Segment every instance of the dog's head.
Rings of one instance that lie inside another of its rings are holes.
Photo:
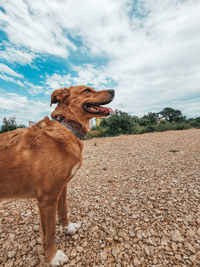
[[[110,103],[113,99],[115,94],[115,90],[110,90],[96,91],[94,88],[86,86],[72,86],[69,88],[61,88],[53,92],[51,96],[51,104],[58,103],[57,109],[58,108],[65,110],[66,115],[71,115],[69,114],[77,115],[81,119],[86,120],[84,119],[89,119],[93,117],[106,117],[113,113],[112,109],[105,107],[101,106]],[[65,114],[60,114],[63,115]]]

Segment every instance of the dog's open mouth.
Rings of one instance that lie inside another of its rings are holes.
[[[100,106],[108,103],[106,103],[87,103],[83,105],[83,109],[87,112],[92,114],[104,116],[108,116],[115,113],[111,108],[107,107],[104,107]]]

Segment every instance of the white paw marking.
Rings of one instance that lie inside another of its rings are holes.
[[[80,227],[81,225],[78,223],[69,223],[69,224],[66,228],[67,231],[65,232],[69,235],[74,235]]]
[[[50,263],[50,266],[54,267],[61,266],[69,261],[68,257],[60,250],[58,250],[55,256]]]

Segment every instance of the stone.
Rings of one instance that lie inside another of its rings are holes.
[[[199,155],[200,133],[199,128],[185,131],[173,131],[161,133],[155,133],[140,135],[132,135],[98,139],[98,146],[93,146],[94,139],[84,141],[84,159],[82,167],[68,185],[68,202],[70,214],[69,218],[73,221],[81,221],[81,229],[73,236],[67,236],[61,229],[57,219],[55,240],[58,248],[64,252],[69,258],[70,262],[62,267],[100,266],[111,267],[182,267],[199,266],[200,260],[200,207],[197,200],[197,180],[200,172]],[[0,203],[0,266],[15,267],[26,267],[47,266],[42,246],[41,231],[39,223],[39,214],[36,200],[5,200]],[[169,149],[179,149],[180,153],[169,153]],[[6,217],[3,212],[9,213]],[[101,170],[105,166],[107,170]]]
[[[76,249],[79,253],[83,252],[84,248],[80,246],[77,246]]]
[[[36,244],[36,242],[34,238],[29,244],[31,248],[32,247],[33,248]]]
[[[181,236],[180,232],[176,229],[172,234],[172,236],[171,237],[173,241],[178,242],[183,242],[184,240],[185,239]]]
[[[194,237],[195,236],[195,232],[191,229],[190,228],[187,232],[188,236],[190,237]]]
[[[190,251],[195,254],[196,250],[194,246],[189,243],[187,246]]]
[[[174,242],[172,242],[171,246],[173,250],[177,250],[177,248],[178,248],[176,243]]]
[[[136,267],[140,265],[140,262],[138,258],[134,258],[133,263],[134,263],[134,267],[135,265]]]
[[[169,241],[167,237],[163,236],[161,240],[161,245],[163,246],[167,246]]]
[[[190,261],[193,263],[196,259],[196,255],[193,255],[189,256]]]
[[[175,254],[175,258],[180,261],[182,260],[182,258],[180,254]]]
[[[120,251],[120,247],[118,246],[114,246],[112,249],[112,254],[115,258],[117,256]]]
[[[104,251],[100,253],[100,257],[102,261],[105,261],[106,260],[108,255],[107,253],[108,252],[104,250]]]
[[[197,231],[197,233],[200,237],[200,226]]]
[[[33,227],[33,231],[38,232],[40,229],[41,228],[37,225],[36,225]]]
[[[151,254],[148,246],[145,246],[144,250],[147,256],[150,256]]]

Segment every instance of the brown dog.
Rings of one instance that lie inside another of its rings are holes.
[[[89,120],[93,117],[107,117],[113,110],[100,106],[111,102],[114,97],[114,90],[95,91],[93,88],[85,86],[72,86],[69,88],[62,88],[54,91],[51,96],[51,104],[58,103],[56,109],[51,113],[52,120],[46,117],[32,127],[24,129],[19,129],[6,133],[0,135],[0,199],[19,198],[37,198],[41,221],[42,235],[42,240],[45,256],[52,266],[59,266],[68,261],[67,256],[61,251],[57,249],[54,242],[56,225],[56,210],[58,206],[58,214],[59,222],[66,227],[67,233],[74,234],[81,225],[74,223],[70,223],[67,217],[66,196],[66,192],[67,184],[74,175],[81,165],[82,159],[83,142],[81,140],[89,129]]]

